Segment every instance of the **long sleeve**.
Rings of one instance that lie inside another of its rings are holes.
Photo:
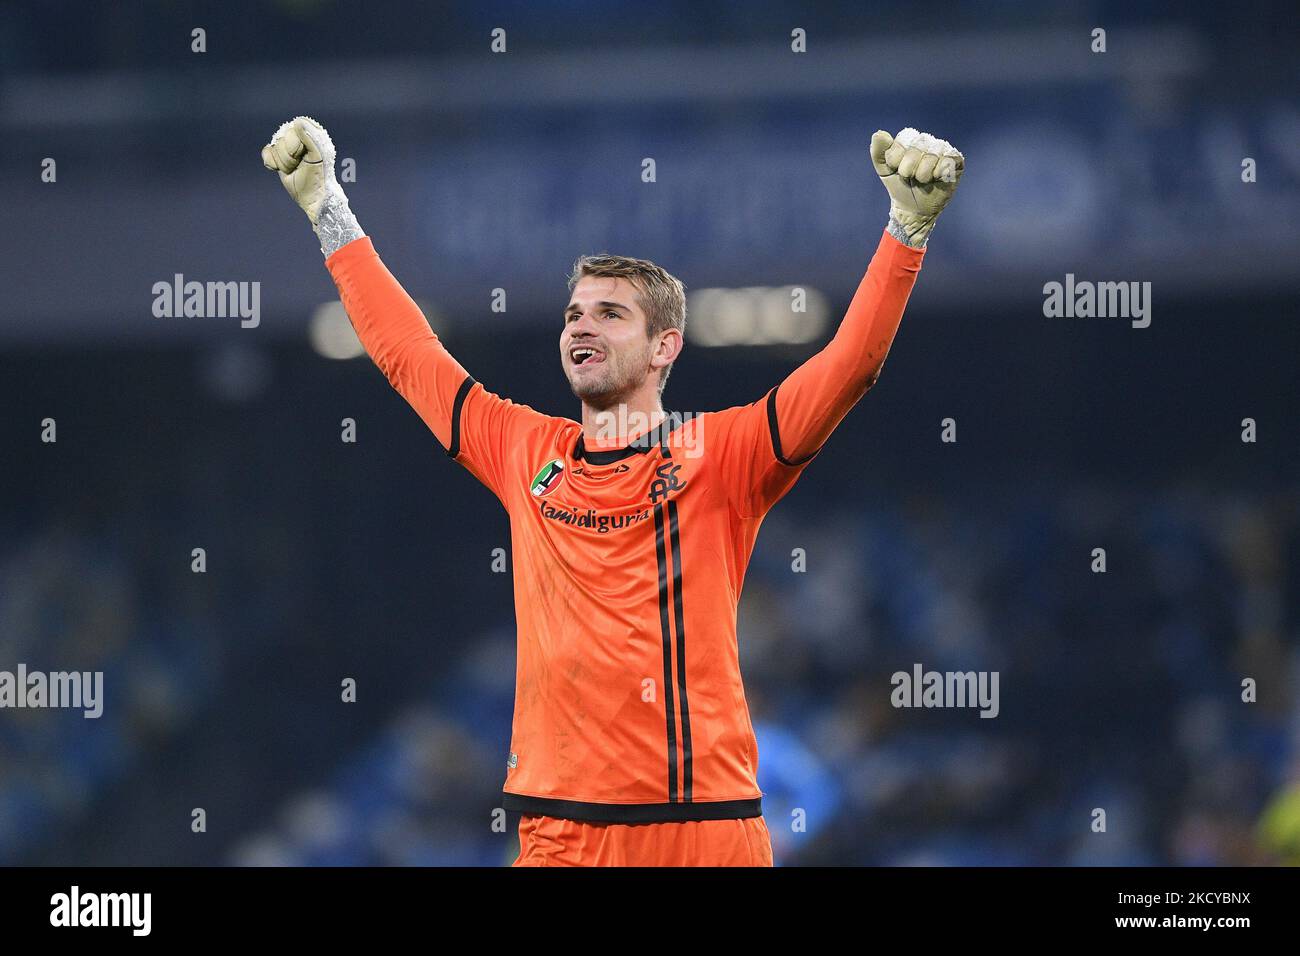
[[[877,380],[894,339],[924,257],[924,250],[908,247],[885,231],[867,270],[833,339],[819,352],[793,371],[776,389],[775,408],[782,457],[794,462],[815,454],[845,416]]]
[[[368,235],[347,244],[324,261],[358,337],[375,364],[397,391],[419,415],[445,449],[452,450],[452,420],[455,416],[457,392],[470,376],[447,351],[412,298],[383,263]]]
[[[806,465],[854,405],[877,380],[896,333],[924,256],[924,250],[908,247],[885,231],[833,340],[758,401],[715,413],[714,432],[737,513],[744,517],[761,516],[792,487]]]
[[[411,405],[453,459],[459,461],[501,498],[501,476],[511,443],[519,438],[521,431],[547,418],[525,405],[516,404],[483,389],[447,351],[416,304],[381,261],[368,236],[351,241],[327,257],[326,264],[361,343],[394,389]]]

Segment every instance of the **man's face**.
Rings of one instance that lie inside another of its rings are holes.
[[[647,317],[637,303],[637,288],[626,278],[585,276],[576,283],[565,312],[560,344],[562,365],[575,396],[593,408],[606,409],[615,406],[644,383],[648,375],[659,375],[658,370],[651,368],[652,344],[647,334]]]

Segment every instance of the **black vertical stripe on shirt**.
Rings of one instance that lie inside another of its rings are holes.
[[[663,508],[662,504],[655,504],[654,511],[656,555],[658,564],[658,587],[664,673],[663,682],[663,691],[665,707],[668,763],[668,802],[678,802],[676,722],[674,703],[673,678],[671,657],[672,641],[670,625],[667,564]]]
[[[677,641],[677,676],[682,726],[683,772],[683,799],[687,802],[692,801],[692,782],[693,768],[689,709],[686,685],[686,658],[684,617],[682,593],[682,564],[680,544],[678,511],[674,500],[669,499],[667,503],[669,522],[669,533],[674,573],[673,578],[673,596]]]

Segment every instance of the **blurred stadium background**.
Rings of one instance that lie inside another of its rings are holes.
[[[740,636],[769,824],[780,864],[1300,864],[1300,516],[1296,357],[1300,347],[1300,95],[1291,4],[993,2],[956,5],[523,2],[342,4],[320,0],[208,4],[9,4],[0,32],[0,668],[104,670],[105,713],[0,710],[0,862],[8,864],[502,864],[514,855],[514,826],[493,832],[509,736],[514,667],[510,577],[490,570],[509,528],[494,499],[454,464],[364,357],[351,357],[313,235],[257,155],[281,120],[306,111],[325,123],[358,175],[348,191],[360,221],[462,363],[491,389],[558,415],[576,413],[555,356],[565,275],[578,253],[608,250],[655,259],[695,289],[801,286],[815,291],[805,323],[763,319],[758,295],[693,299],[691,341],[666,394],[667,407],[690,412],[752,401],[827,339],[885,225],[887,203],[865,154],[871,131],[914,125],[950,139],[969,156],[969,175],[939,228],[884,377],[764,526],[743,597]],[[1001,715],[892,709],[888,675],[912,667],[1001,672]],[[1152,282],[1152,321],[1044,318],[1041,287],[1065,277]],[[152,285],[185,279],[261,283],[261,321],[154,318]],[[1092,807],[1107,808],[1108,833],[1090,833]],[[358,680],[358,703],[339,703],[343,678]],[[1089,571],[1092,548],[1107,549],[1108,573]],[[943,418],[957,419],[958,442],[939,442]],[[190,833],[192,808],[207,810],[207,833]],[[488,52],[495,27],[506,29],[508,53]],[[208,551],[207,573],[190,572],[192,548]],[[340,442],[342,418],[357,420],[358,442]],[[1093,28],[1107,30],[1107,53],[1089,52]],[[807,30],[807,54],[791,53],[792,29]],[[44,418],[57,420],[58,443],[39,441]],[[1245,677],[1259,681],[1258,703],[1241,702]],[[656,159],[657,182],[641,182],[642,158]],[[1258,183],[1241,182],[1244,158],[1257,161]],[[192,29],[206,30],[207,52],[191,53]],[[792,549],[806,549],[807,572],[791,572]],[[1259,423],[1256,444],[1240,440],[1246,417]],[[43,159],[57,160],[57,182],[41,181]]]

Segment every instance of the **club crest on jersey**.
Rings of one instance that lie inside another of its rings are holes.
[[[556,458],[542,467],[533,479],[530,486],[531,494],[536,497],[544,497],[550,494],[560,483],[564,474],[564,460]]]
[[[689,482],[678,479],[678,473],[681,466],[672,462],[667,462],[655,468],[656,477],[652,483],[648,497],[651,502],[656,502],[669,496],[671,492],[675,492],[685,487]]]

